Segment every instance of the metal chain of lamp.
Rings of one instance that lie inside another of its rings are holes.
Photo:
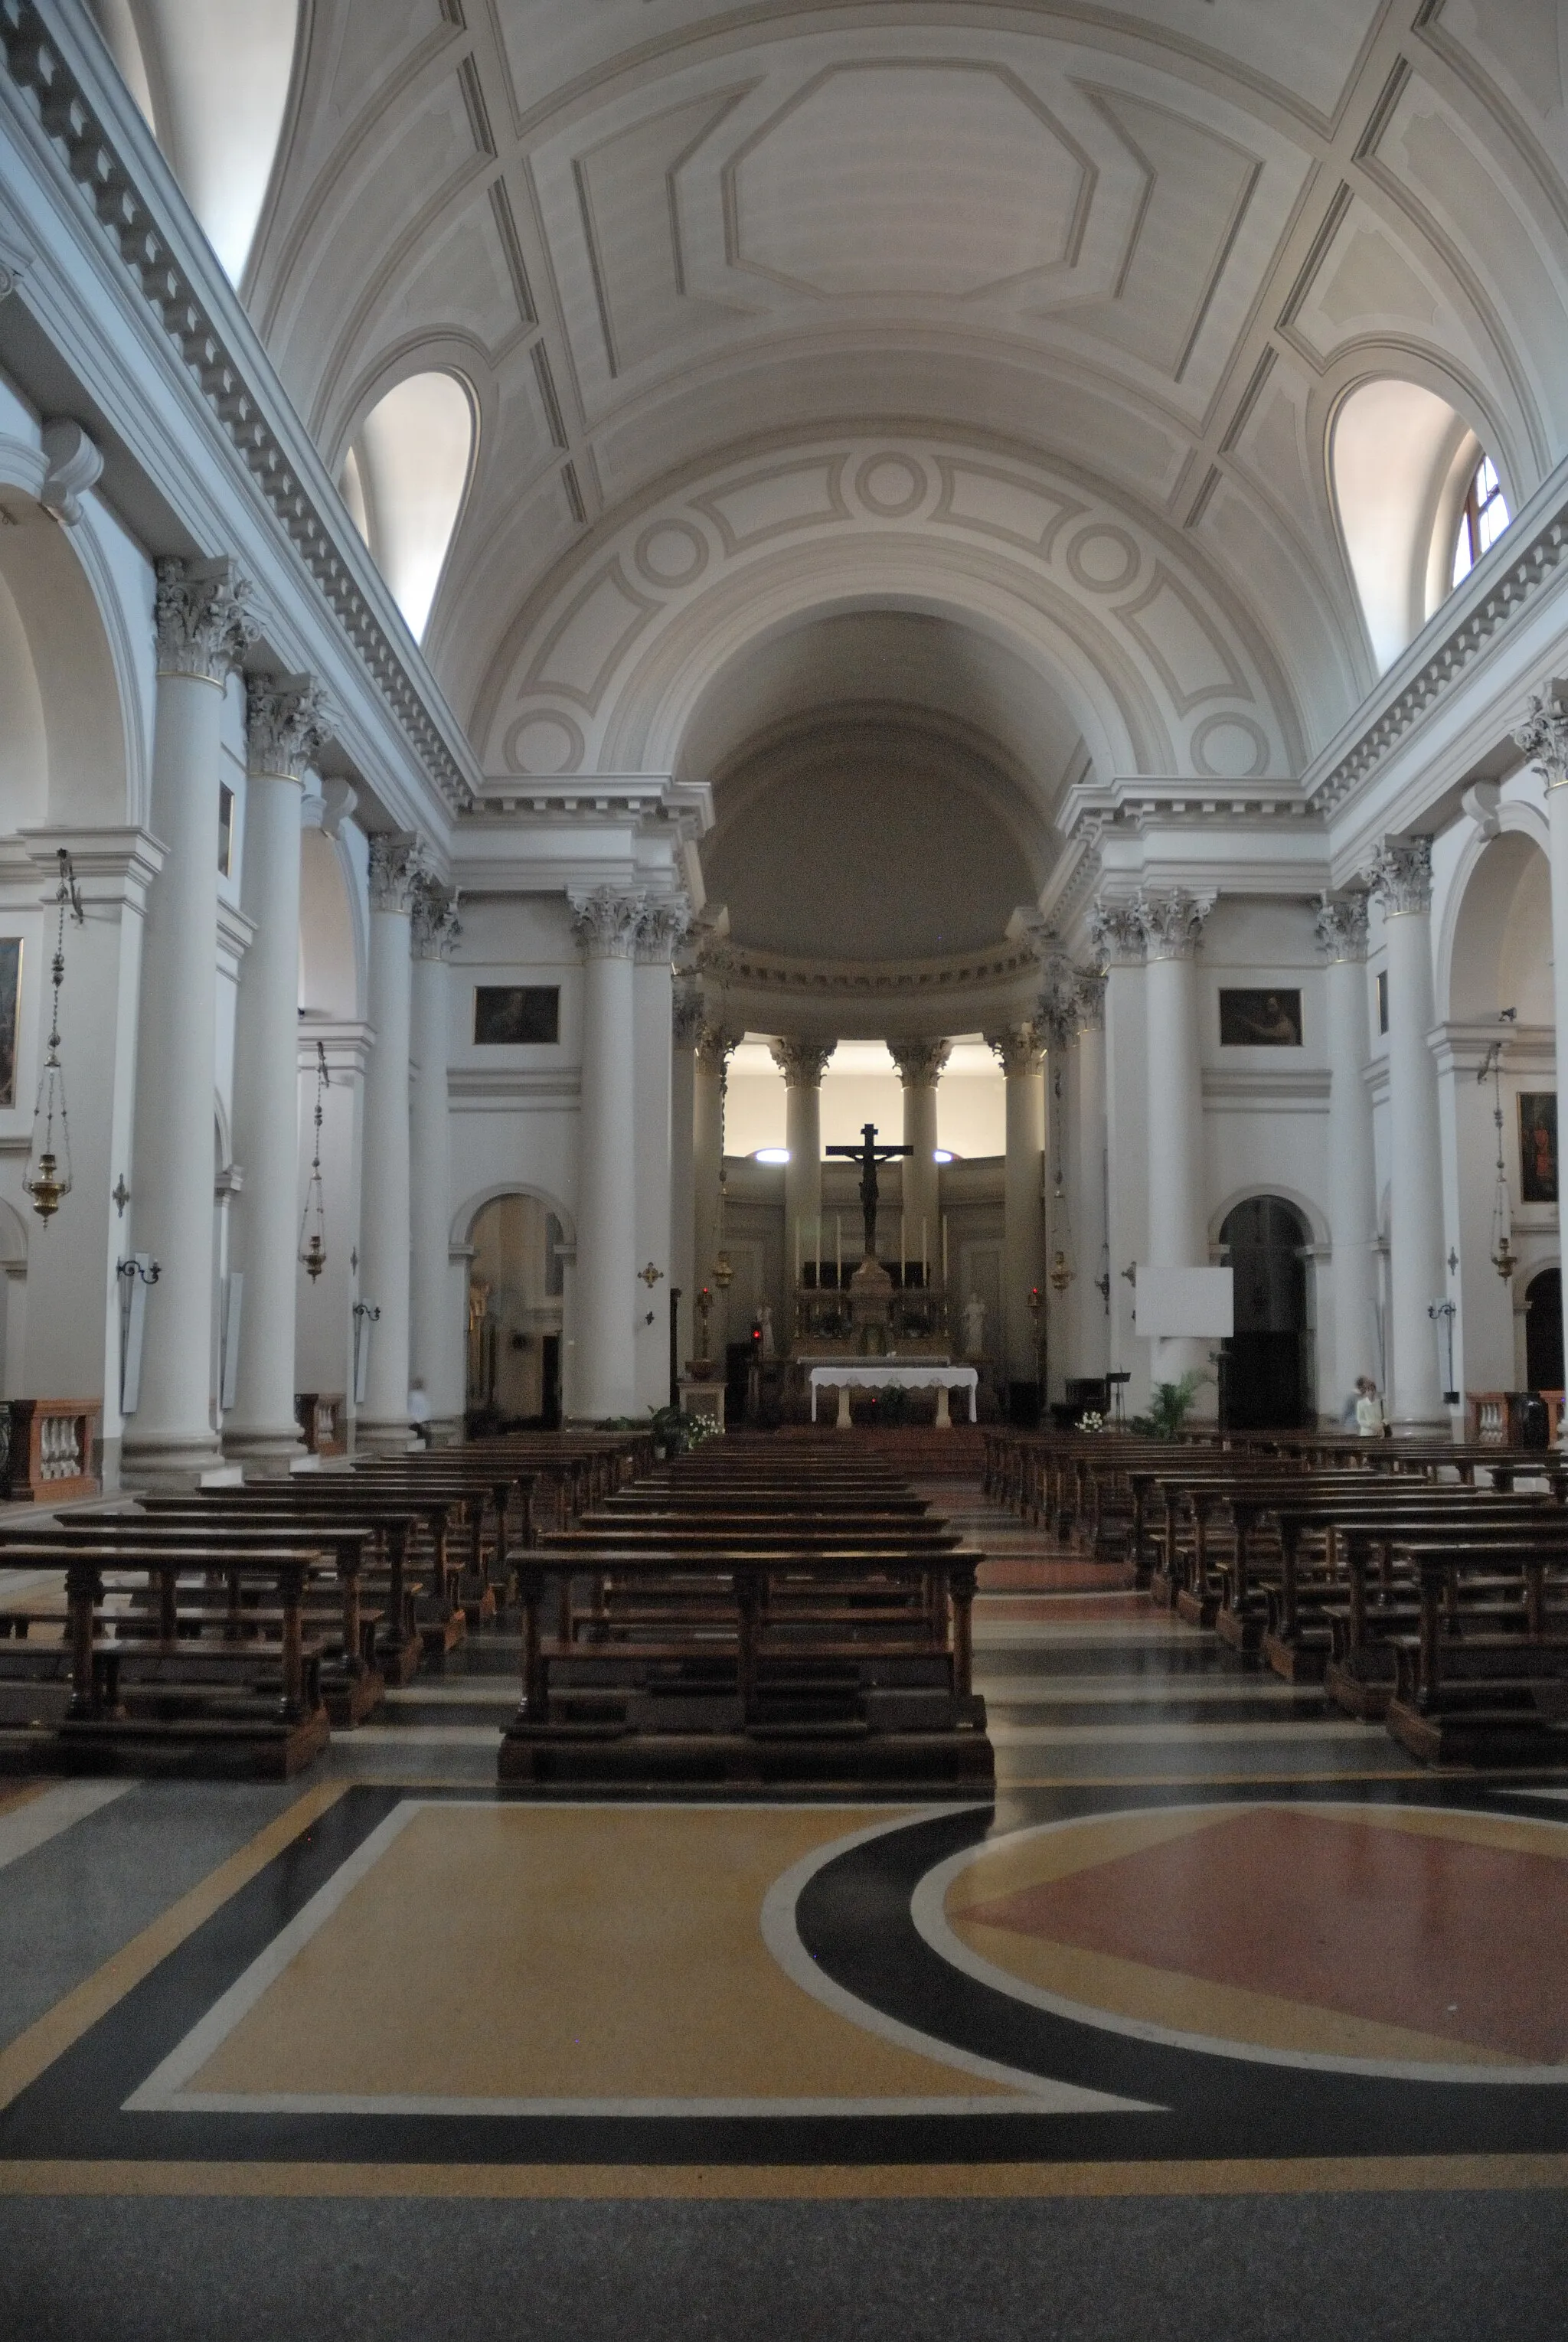
[[[1491,1045],[1477,1074],[1477,1083],[1484,1083],[1490,1074],[1493,1088],[1493,1117],[1496,1150],[1490,1259],[1500,1278],[1506,1282],[1512,1279],[1519,1264],[1511,1246],[1511,1204],[1503,1148],[1503,1119],[1501,1093],[1502,1040]],[[1503,1020],[1512,1025],[1515,1014],[1513,1010],[1502,1011]]]
[[[46,1226],[73,1186],[72,1161],[64,1073],[60,1059],[59,1004],[65,971],[64,935],[67,915],[77,926],[85,924],[85,913],[70,856],[63,847],[58,850],[59,881],[55,899],[58,908],[56,945],[52,965],[52,1002],[50,1031],[36,1099],[28,1165],[21,1181],[36,1214]]]
[[[325,1238],[325,1202],[321,1162],[325,1093],[331,1085],[323,1042],[316,1041],[316,1086],[314,1113],[314,1147],[311,1170],[301,1222],[299,1258],[313,1284],[318,1279],[326,1263]]]

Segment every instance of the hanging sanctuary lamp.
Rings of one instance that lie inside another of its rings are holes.
[[[75,925],[85,924],[85,914],[70,856],[64,848],[58,849],[59,882],[55,899],[58,907],[56,946],[52,964],[51,1026],[35,1106],[28,1166],[22,1183],[35,1212],[46,1226],[72,1186],[72,1163],[64,1074],[60,1060],[59,1001],[65,970],[64,933],[67,911]]]
[[[1501,1098],[1501,1063],[1503,1046],[1500,1041],[1490,1047],[1477,1076],[1478,1081],[1484,1081],[1490,1072],[1494,1092],[1493,1116],[1496,1150],[1493,1203],[1492,1219],[1491,1261],[1500,1278],[1506,1282],[1512,1278],[1519,1264],[1511,1247],[1511,1206],[1503,1149],[1503,1119]]]
[[[314,1152],[301,1225],[301,1246],[298,1256],[313,1284],[318,1279],[325,1265],[324,1191],[321,1166],[321,1152],[325,1093],[330,1083],[323,1042],[317,1041],[316,1088],[314,1113]]]

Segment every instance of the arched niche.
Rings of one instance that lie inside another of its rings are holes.
[[[357,1021],[363,1013],[365,954],[356,899],[341,845],[320,829],[306,828],[301,838],[301,902],[299,951],[299,1006],[305,1017],[346,1023]]]
[[[481,1202],[466,1206],[457,1217],[468,1257],[465,1358],[465,1409],[468,1416],[510,1423],[558,1425],[562,1409],[564,1279],[558,1248],[566,1243],[566,1219],[550,1198],[531,1190],[515,1187],[488,1194]]]
[[[1544,850],[1527,828],[1519,826],[1480,846],[1467,872],[1462,871],[1443,941],[1439,977],[1446,967],[1446,1013],[1451,1021],[1461,1024],[1493,1022],[1503,1010],[1513,1009],[1518,1026],[1553,1026],[1550,868]]]
[[[0,835],[35,825],[121,826],[143,817],[146,777],[142,721],[127,625],[89,516],[68,530],[35,502],[33,491],[42,483],[43,462],[8,463],[0,450]],[[16,476],[24,468],[37,475],[24,485]]]

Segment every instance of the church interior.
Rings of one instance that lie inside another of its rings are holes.
[[[1568,2317],[1568,1460],[1556,1091],[1568,1013],[1568,5],[1533,0],[0,0],[0,2331],[12,2342],[1557,2342]]]

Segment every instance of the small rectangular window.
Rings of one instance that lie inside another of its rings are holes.
[[[221,876],[227,877],[232,876],[233,835],[234,829],[235,791],[226,786],[220,784],[218,845],[218,869]]]
[[[474,992],[474,1041],[476,1046],[520,1046],[557,1044],[559,1037],[559,986],[476,986]]]
[[[1376,993],[1379,1031],[1381,1035],[1387,1035],[1389,1027],[1388,974],[1386,969],[1378,971],[1376,977]]]

